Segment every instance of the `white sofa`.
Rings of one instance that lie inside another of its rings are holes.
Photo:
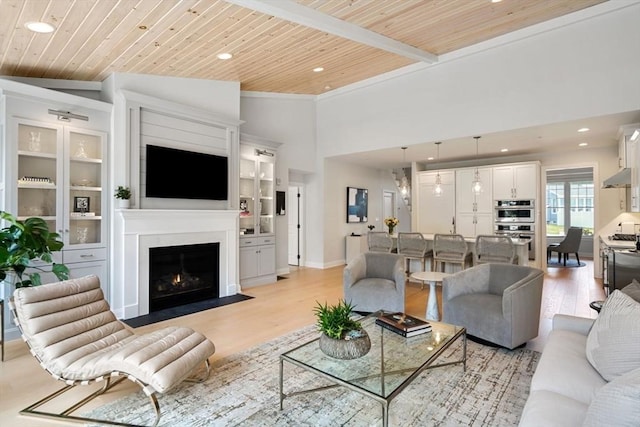
[[[621,426],[640,426],[640,303],[624,292],[614,291],[605,302],[597,320],[564,315],[554,315],[553,326],[533,377],[529,396],[520,419],[520,427]],[[640,285],[634,282],[633,287],[640,290]]]
[[[582,426],[588,408],[597,391],[607,383],[591,365],[586,356],[586,347],[587,337],[594,320],[566,315],[555,315],[553,319],[553,327],[533,377],[529,396],[522,414],[520,422],[520,427],[559,426]]]

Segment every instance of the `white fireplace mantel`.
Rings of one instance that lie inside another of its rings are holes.
[[[144,209],[125,209],[116,211],[115,236],[117,241],[114,247],[114,262],[122,267],[113,270],[120,278],[112,281],[114,285],[111,290],[112,307],[122,307],[119,316],[125,319],[132,318],[149,313],[149,249],[155,247],[209,243],[220,243],[219,297],[234,295],[240,290],[238,260],[239,210],[166,210]]]

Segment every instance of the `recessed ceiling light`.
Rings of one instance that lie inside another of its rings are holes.
[[[428,157],[427,161],[428,160],[430,161],[435,159],[434,158],[434,157]]]
[[[219,53],[218,55],[217,53],[217,58],[223,60],[227,60],[232,58],[234,56],[230,53]]]
[[[589,146],[588,145],[588,143],[584,142],[577,144],[581,147]]]
[[[502,1],[503,0],[491,0],[491,3],[498,3]]]
[[[586,127],[578,129],[578,132],[588,132],[590,129]]]
[[[322,67],[317,67],[313,69],[313,72],[320,72],[324,71],[324,68]]]
[[[507,148],[503,148],[499,151],[503,152],[507,152],[510,150]]]
[[[26,23],[25,22],[25,26],[28,30],[39,33],[50,33],[54,31],[55,31],[55,27],[52,25],[48,23],[42,22],[31,21]]]

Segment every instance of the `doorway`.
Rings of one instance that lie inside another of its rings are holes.
[[[395,201],[396,197],[395,191],[383,190],[383,199],[382,224],[384,224],[384,219],[391,217],[396,217],[396,205]],[[383,228],[384,230],[384,225]]]
[[[287,212],[288,216],[288,265],[299,266],[304,265],[304,252],[303,237],[304,233],[303,220],[303,202],[304,188],[302,184],[290,183],[288,190]]]
[[[570,227],[580,227],[583,231],[579,251],[580,258],[594,258],[594,239],[596,219],[595,210],[597,193],[595,190],[594,167],[585,166],[583,167],[569,167],[557,169],[546,169],[544,194],[545,202],[543,235],[547,245],[551,243],[558,243],[562,241]]]

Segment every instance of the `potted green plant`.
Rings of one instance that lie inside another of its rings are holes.
[[[115,193],[115,197],[118,201],[118,207],[121,208],[125,209],[129,207],[129,200],[131,197],[131,191],[129,187],[122,186],[118,186]]]
[[[40,272],[51,272],[60,280],[67,280],[70,272],[64,264],[53,262],[52,253],[61,250],[64,244],[57,233],[50,232],[47,224],[42,218],[31,217],[21,221],[8,212],[0,211],[0,218],[9,224],[0,230],[0,281],[8,281],[17,288],[31,286],[36,286],[41,284]]]
[[[317,320],[317,325],[321,333],[319,344],[322,351],[329,356],[340,359],[354,359],[363,356],[368,353],[371,347],[371,343],[368,335],[362,327],[361,323],[353,319],[351,316],[354,306],[344,300],[340,300],[336,305],[331,306],[326,303],[323,305],[318,302],[314,310]]]

